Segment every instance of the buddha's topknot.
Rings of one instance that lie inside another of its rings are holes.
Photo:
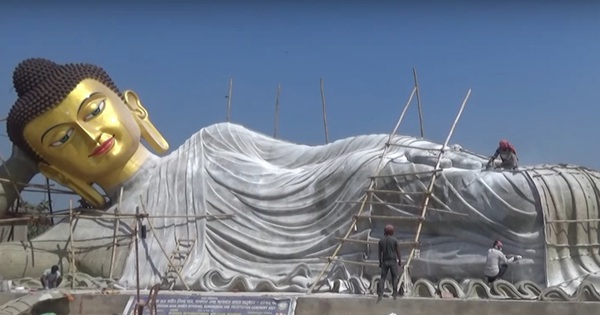
[[[90,64],[68,64],[60,65],[44,58],[33,58],[22,61],[15,69],[13,73],[13,84],[18,96],[17,100],[10,110],[6,123],[8,135],[13,144],[26,152],[36,161],[44,160],[29,145],[25,139],[23,134],[25,126],[35,118],[60,104],[75,88],[81,82],[86,79],[93,79],[102,83],[122,97],[120,92],[108,74],[100,67]]]

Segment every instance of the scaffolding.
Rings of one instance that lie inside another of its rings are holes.
[[[76,259],[76,250],[88,248],[78,246],[75,237],[75,225],[78,219],[114,220],[112,247],[109,271],[109,279],[113,274],[115,261],[119,225],[121,220],[128,219],[134,221],[132,235],[134,246],[136,282],[136,300],[138,304],[143,303],[140,296],[139,253],[139,245],[140,237],[142,227],[145,219],[161,251],[168,261],[168,268],[161,277],[161,284],[156,284],[172,290],[178,278],[187,291],[191,289],[180,272],[187,261],[187,256],[182,264],[176,265],[174,256],[181,255],[181,242],[188,241],[190,250],[195,244],[195,240],[177,239],[176,249],[169,255],[158,236],[152,219],[159,218],[180,218],[190,220],[226,220],[232,218],[236,215],[230,214],[206,215],[152,215],[147,212],[141,196],[139,196],[140,206],[136,207],[135,213],[122,213],[121,209],[123,190],[121,189],[119,196],[119,201],[112,214],[105,211],[90,209],[74,209],[73,200],[69,200],[68,214],[57,213],[23,214],[15,213],[9,218],[0,218],[0,225],[20,223],[26,223],[57,218],[69,218],[69,238],[66,243],[66,248],[69,266],[68,273],[71,279],[70,286],[72,290],[76,289],[77,266]],[[172,279],[171,273],[176,273],[177,279]],[[23,184],[32,186],[37,184]]]
[[[435,182],[438,176],[443,170],[440,166],[443,156],[469,98],[471,93],[469,89],[462,103],[443,145],[438,151],[437,160],[434,169],[430,171],[399,174],[382,175],[381,171],[385,168],[387,154],[391,146],[403,146],[392,142],[416,93],[417,95],[421,135],[423,136],[421,105],[416,71],[414,71],[415,84],[408,100],[402,111],[393,131],[389,134],[388,140],[385,144],[374,175],[370,176],[368,185],[359,201],[351,200],[343,200],[337,202],[359,204],[358,212],[353,217],[349,228],[343,238],[337,238],[339,242],[331,256],[326,257],[327,263],[309,289],[308,294],[313,293],[325,273],[333,262],[366,266],[378,266],[378,261],[349,261],[337,256],[345,242],[376,245],[378,242],[353,239],[349,237],[351,232],[356,230],[358,220],[365,219],[370,221],[375,220],[395,221],[399,224],[416,224],[414,240],[402,240],[398,242],[401,247],[411,247],[410,253],[406,262],[403,267],[400,283],[404,290],[409,291],[412,286],[410,275],[410,267],[417,248],[420,244],[420,238],[428,210],[460,215],[447,210],[431,208],[429,206]],[[415,207],[414,205],[402,204],[395,204],[379,201],[373,198],[379,193],[409,195],[419,195],[424,196],[420,214],[416,216],[391,216],[373,215],[373,205],[379,204],[388,205],[395,205],[401,207]],[[380,189],[377,186],[377,179],[415,176],[421,174],[432,175],[426,191],[400,191]],[[363,215],[368,204],[369,211]],[[418,148],[428,150],[432,149]]]

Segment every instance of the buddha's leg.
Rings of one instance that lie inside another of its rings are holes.
[[[113,225],[101,220],[79,220],[74,226],[74,242],[69,245],[70,237],[69,223],[62,221],[43,234],[29,242],[9,242],[0,244],[0,276],[6,279],[16,279],[26,277],[38,278],[43,271],[56,264],[64,273],[69,270],[69,259],[71,249],[75,254],[75,263],[77,271],[89,274],[96,277],[109,277],[112,263],[112,278],[120,276],[126,258],[130,251],[131,235],[126,224],[118,232],[116,239],[116,246],[114,259],[112,253],[115,242]]]

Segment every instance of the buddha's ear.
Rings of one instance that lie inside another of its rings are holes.
[[[92,205],[100,209],[104,207],[106,202],[105,198],[93,187],[89,184],[72,176],[65,172],[60,170],[54,166],[43,162],[38,162],[38,169],[44,176],[57,182],[64,186],[68,187]]]
[[[169,149],[169,145],[165,138],[160,133],[151,122],[147,111],[143,106],[138,95],[134,92],[130,90],[126,90],[123,94],[124,99],[126,104],[131,111],[141,131],[141,135],[156,152],[163,154]]]

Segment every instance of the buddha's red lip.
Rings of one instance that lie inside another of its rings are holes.
[[[114,136],[104,142],[92,152],[89,156],[89,157],[101,155],[109,151],[112,147],[114,143]]]

